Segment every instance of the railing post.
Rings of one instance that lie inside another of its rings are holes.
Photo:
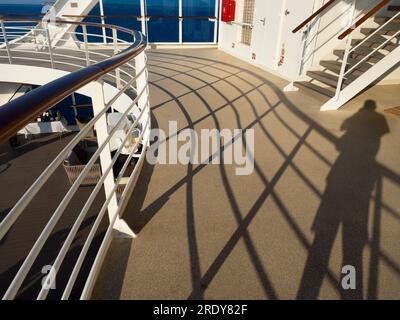
[[[36,28],[32,29],[33,39],[34,37],[35,49],[37,51],[39,51],[39,42],[38,44],[36,29],[34,29]]]
[[[104,7],[103,0],[99,0],[100,9],[101,21],[102,24],[105,25],[105,21],[104,16],[105,16],[104,11]],[[106,30],[104,26],[102,27],[103,43],[105,44],[107,43]]]
[[[96,122],[95,127],[97,135],[97,141],[99,146],[103,145],[107,141],[108,133],[107,116],[107,112],[100,117],[100,119]],[[103,83],[99,83],[95,85],[98,86],[96,93],[92,98],[93,106],[93,111],[95,116],[101,112],[105,108],[104,95],[104,90]],[[108,144],[103,150],[100,155],[100,163],[102,172],[105,172],[107,168],[111,165],[112,161],[110,148]],[[104,182],[104,189],[106,197],[111,193],[115,185],[115,178],[112,169],[107,176]],[[108,206],[108,213],[110,221],[116,213],[118,209],[118,204],[116,194],[114,193],[110,202]]]
[[[3,20],[0,20],[0,24],[2,29],[3,39],[4,37],[4,42],[6,46],[7,53],[9,62],[9,64],[12,64],[12,60],[10,47],[9,44],[5,27],[4,22]]]
[[[113,41],[114,47],[114,53],[115,55],[118,54],[118,44],[117,31],[114,27],[112,30]],[[121,82],[121,75],[120,70],[118,67],[115,72],[116,72],[116,84],[118,89],[120,89],[122,87]]]
[[[353,37],[353,33],[351,33],[347,38],[345,51],[344,54],[341,68],[340,73],[338,80],[336,91],[334,99],[337,101],[340,99],[340,96],[344,80],[344,76],[346,72],[348,60],[350,53],[352,42]],[[349,28],[353,27],[354,23],[355,14],[356,10],[356,6],[357,0],[353,0],[352,7],[350,11],[350,15]]]
[[[217,44],[218,40],[218,28],[219,22],[220,2],[219,0],[215,0],[215,12],[214,29],[214,44]]]
[[[135,62],[136,74],[140,73],[145,67],[146,69],[146,58],[145,51],[144,51],[138,55],[135,59]],[[147,90],[147,76],[146,72],[143,72],[137,77],[136,82],[136,86],[137,92],[141,92],[146,88]],[[139,110],[143,110],[147,106],[148,96],[148,92],[146,89],[145,91],[140,98],[137,103]]]
[[[299,74],[300,78],[302,76],[305,64],[305,60],[307,53],[308,46],[308,42],[309,34],[311,30],[310,23],[307,28],[303,31],[302,36],[302,44],[299,56],[299,65],[300,63],[299,70]]]
[[[183,15],[182,0],[179,0],[179,21],[178,19],[179,23],[179,43],[182,44],[183,40],[183,19],[182,17]]]
[[[51,66],[52,69],[55,69],[55,67],[53,55],[53,50],[52,45],[50,32],[48,27],[48,23],[46,21],[45,24],[45,28],[47,40],[49,51]]]
[[[141,18],[141,30],[143,35],[147,35],[147,31],[146,24],[147,26],[146,13],[146,9],[145,7],[146,5],[144,0],[140,0]]]
[[[86,25],[82,25],[83,36],[84,40],[85,53],[86,61],[86,65],[89,66],[90,64],[90,59],[88,45],[87,29]]]
[[[104,113],[96,123],[95,127],[97,135],[97,141],[99,146],[106,143],[109,133],[108,134],[107,113]],[[95,116],[105,108],[104,93],[104,83],[96,83],[100,87],[95,92],[97,93],[92,96],[94,116]],[[135,234],[123,220],[117,217],[112,228],[125,236],[132,238],[137,236]],[[112,163],[111,151],[109,142],[100,155],[100,164],[102,172],[106,172],[107,169]],[[107,209],[110,222],[113,220],[118,211],[119,206],[116,194],[116,192],[114,192],[108,205]],[[111,169],[104,181],[104,189],[106,198],[114,189],[115,185],[115,179],[113,171]]]

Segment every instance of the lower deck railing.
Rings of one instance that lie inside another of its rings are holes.
[[[76,236],[91,207],[98,198],[99,192],[104,192],[104,199],[79,254],[72,267],[65,288],[57,288],[61,299],[69,299],[94,238],[103,219],[108,213],[108,224],[102,241],[96,252],[94,259],[80,295],[81,300],[89,298],[98,273],[110,242],[113,230],[119,224],[121,214],[124,209],[140,173],[149,141],[150,124],[150,110],[145,49],[147,40],[139,33],[109,25],[57,21],[58,24],[75,24],[81,28],[83,41],[79,41],[77,33],[73,33],[68,42],[52,42],[55,36],[47,23],[27,33],[25,40],[13,42],[8,41],[6,22],[11,24],[17,20],[2,18],[1,22],[5,46],[1,51],[9,64],[19,63],[35,66],[46,64],[47,68],[65,70],[72,68],[72,72],[52,82],[42,86],[5,105],[0,108],[0,141],[4,142],[43,112],[49,109],[73,93],[84,87],[90,87],[94,116],[70,141],[25,193],[0,223],[0,242],[9,233],[47,182],[62,165],[68,169],[69,164],[68,160],[78,146],[84,148],[90,137],[94,147],[93,153],[88,161],[69,172],[71,186],[56,208],[14,276],[2,299],[16,299],[21,290],[28,274],[39,255],[43,253],[43,249],[74,196],[79,192],[80,188],[96,175],[92,191],[80,210],[55,258],[48,262],[51,268],[37,294],[37,299],[45,299],[49,293]],[[105,28],[111,32],[113,44],[110,53],[90,48],[87,38],[92,35],[87,32],[87,28]],[[118,37],[118,32],[131,37],[131,42],[121,41]],[[114,166],[124,154],[122,167],[115,173]],[[43,40],[39,51],[38,44],[39,38]]]

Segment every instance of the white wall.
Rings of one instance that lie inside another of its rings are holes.
[[[241,43],[241,33],[242,27],[239,25],[220,22],[219,37],[219,48],[235,56],[239,57],[248,61],[251,61],[251,53],[250,46]],[[242,22],[243,10],[243,6],[244,0],[236,0],[236,10],[235,21]]]
[[[267,0],[256,0],[254,27],[251,46],[246,45],[241,43],[241,35],[242,25],[221,22],[220,26],[219,43],[219,48],[235,56],[243,59],[251,63],[276,74],[290,81],[294,80],[298,75],[300,68],[299,54],[300,52],[302,34],[300,33],[293,35],[290,30],[312,13],[315,0],[304,0],[301,2],[297,0],[274,0],[274,3],[264,2]],[[241,23],[242,21],[244,0],[236,0],[236,15],[235,22]],[[266,18],[266,24],[264,27],[259,23],[262,18]],[[259,49],[264,45],[269,47],[264,53]],[[284,57],[284,64],[279,64],[282,54]],[[284,12],[288,9],[288,13]]]
[[[319,63],[321,60],[338,59],[333,54],[334,49],[345,47],[345,41],[338,40],[338,35],[348,27],[350,16],[350,6],[353,0],[341,0],[318,19],[316,19],[313,27],[308,36],[307,45],[305,70],[320,68]],[[252,60],[252,47],[240,43],[241,39],[241,32],[242,26],[220,22],[219,45],[220,49],[251,63],[273,72],[290,81],[297,80],[294,72],[288,70],[294,68],[281,68],[276,66],[272,68],[262,61],[256,61]],[[356,16],[365,13],[367,9],[377,3],[376,0],[358,0],[357,5]],[[282,47],[282,43],[293,41],[288,33],[283,32],[282,25],[276,24],[276,32],[281,34],[281,39],[278,40],[278,47]],[[400,68],[393,72],[382,81],[382,83],[400,83]],[[236,21],[241,23],[243,12],[243,4],[244,0],[236,0]],[[314,7],[314,12],[319,8],[329,0],[315,0]],[[276,15],[280,15],[284,9],[288,6],[288,0],[273,0],[282,2],[282,10],[277,10]],[[298,7],[291,10],[303,10],[301,1],[291,2],[294,7],[298,2]],[[365,23],[365,26],[376,26],[372,19]],[[391,4],[400,5],[400,0],[393,0]],[[379,15],[388,15],[388,11],[384,10]],[[361,36],[360,33],[355,32],[354,37]],[[298,61],[286,61],[290,64],[294,64]],[[259,41],[261,40],[253,37],[253,41]],[[301,53],[299,48],[299,58]],[[294,60],[292,55],[291,59]]]

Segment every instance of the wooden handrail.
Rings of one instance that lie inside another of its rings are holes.
[[[67,24],[72,25],[94,27],[105,28],[114,29],[122,32],[129,33],[133,35],[133,31],[127,28],[116,26],[117,25],[106,24],[87,22],[74,21],[62,20],[55,20],[54,23],[59,24]],[[29,19],[15,18],[1,17],[0,15],[0,20],[4,21],[5,22],[9,21],[12,22],[27,22],[42,23],[44,19]]]
[[[297,27],[291,32],[296,33],[300,30],[316,17],[319,15],[332,5],[334,5],[332,4],[338,0],[330,0],[318,10],[314,13]]]
[[[62,15],[63,18],[100,18],[119,19],[123,19],[130,18],[135,19],[143,17],[140,15]],[[147,16],[147,15],[143,18],[156,19],[186,19],[190,20],[190,19],[194,20],[211,19],[218,19],[214,16]],[[0,14],[0,18],[23,17],[42,17],[46,15],[42,14]]]
[[[29,14],[17,14],[8,13],[4,14],[0,14],[0,17],[31,17],[44,16],[44,14],[35,14],[37,13]]]
[[[63,17],[70,18],[111,18],[109,19],[115,18],[120,19],[129,18],[138,19],[136,18],[163,19],[161,18],[170,19],[193,19],[197,20],[202,19],[216,19],[216,17],[214,16],[152,16],[148,15],[144,16],[138,15],[63,15]]]
[[[341,34],[339,35],[338,39],[342,40],[352,33],[352,32],[360,26],[371,17],[381,10],[382,9],[388,4],[392,1],[390,0],[384,0],[372,9],[365,15],[361,18],[351,27],[346,30]]]

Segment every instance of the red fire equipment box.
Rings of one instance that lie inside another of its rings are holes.
[[[231,22],[235,20],[235,12],[236,2],[233,0],[222,0],[221,20],[224,22]]]

